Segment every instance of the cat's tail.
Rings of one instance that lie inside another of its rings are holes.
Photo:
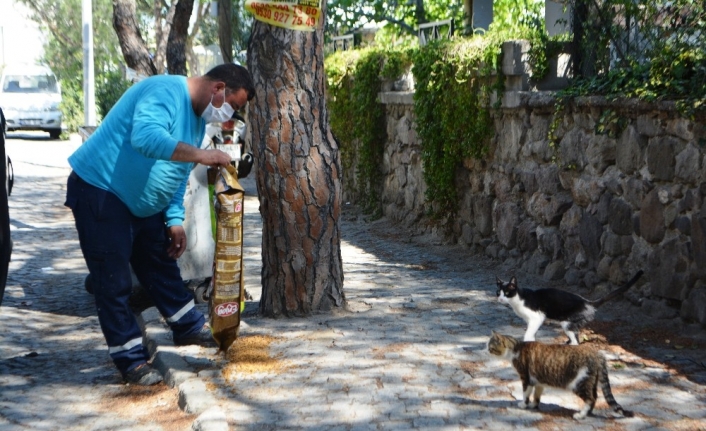
[[[637,282],[638,279],[642,276],[644,272],[640,269],[626,284],[619,288],[609,293],[603,297],[589,302],[593,306],[597,307],[610,300],[624,293]]]
[[[606,362],[604,359],[602,362],[601,372],[599,377],[599,381],[603,395],[608,405],[617,413],[625,417],[633,417],[634,413],[630,411],[624,409],[618,404],[613,395],[610,386]]]

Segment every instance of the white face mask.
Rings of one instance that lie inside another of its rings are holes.
[[[224,91],[224,100],[223,105],[219,108],[215,108],[212,103],[213,99],[213,94],[209,104],[200,116],[210,123],[223,122],[229,121],[235,111],[230,104],[225,102],[225,88]]]

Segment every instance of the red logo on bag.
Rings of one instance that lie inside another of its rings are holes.
[[[238,303],[233,302],[230,302],[217,305],[214,310],[217,316],[222,317],[226,317],[237,313],[239,309]]]

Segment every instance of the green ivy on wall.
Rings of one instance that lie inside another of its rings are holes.
[[[331,128],[338,141],[341,150],[343,169],[349,172],[354,166],[357,183],[357,191],[363,211],[376,217],[381,214],[379,192],[381,181],[381,167],[386,139],[385,108],[377,99],[384,80],[399,77],[409,65],[409,56],[405,50],[369,48],[362,50],[337,52],[326,58],[326,67],[328,90],[328,99]],[[357,163],[353,166],[355,159]]]
[[[366,213],[380,215],[379,188],[381,184],[381,167],[386,139],[385,107],[377,100],[383,81],[398,78],[411,66],[415,81],[414,109],[417,119],[416,124],[421,143],[424,180],[427,186],[426,199],[429,215],[437,219],[452,219],[459,207],[455,181],[457,169],[467,157],[481,158],[487,153],[494,129],[491,113],[491,95],[504,89],[504,78],[500,70],[502,42],[515,38],[529,39],[531,44],[530,56],[533,67],[539,71],[546,71],[546,51],[548,39],[537,37],[541,32],[520,31],[497,30],[467,38],[435,41],[423,47],[400,49],[367,48],[360,50],[338,52],[328,56],[326,60],[330,122],[334,134],[339,142],[344,171],[354,170],[360,203]],[[344,187],[353,190],[350,177]]]
[[[415,78],[414,110],[417,118],[416,125],[421,144],[424,181],[427,185],[426,198],[429,215],[435,218],[453,217],[458,209],[458,200],[456,182],[456,171],[464,159],[470,157],[479,158],[487,153],[490,139],[494,136],[494,125],[490,113],[490,98],[493,91],[502,89],[503,83],[499,72],[500,62],[500,45],[494,45],[490,38],[477,36],[472,38],[432,42],[415,52],[412,70]]]

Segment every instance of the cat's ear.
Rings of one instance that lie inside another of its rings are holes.
[[[502,280],[496,275],[496,284],[502,284]]]
[[[511,289],[516,289],[517,287],[517,280],[515,276],[512,276],[512,277],[509,282],[509,286],[507,286]]]

